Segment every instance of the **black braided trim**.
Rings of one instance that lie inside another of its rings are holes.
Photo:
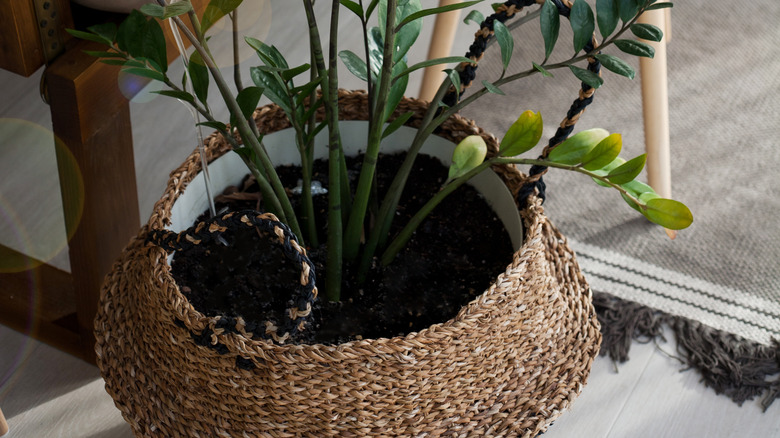
[[[287,311],[287,317],[279,328],[269,321],[259,327],[253,323],[245,323],[242,318],[219,316],[213,328],[208,328],[199,334],[191,333],[196,343],[214,348],[223,355],[225,351],[212,335],[214,329],[261,338],[282,344],[292,336],[304,330],[306,321],[311,314],[313,302],[317,299],[316,277],[314,267],[289,227],[281,222],[272,214],[261,214],[255,211],[247,210],[238,212],[233,212],[201,222],[179,233],[166,230],[152,230],[147,237],[147,242],[159,246],[167,251],[184,251],[195,246],[216,240],[229,228],[252,227],[275,235],[286,257],[301,266],[301,280],[291,300],[292,306]]]

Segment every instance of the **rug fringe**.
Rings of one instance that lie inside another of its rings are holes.
[[[622,299],[602,292],[595,292],[593,299],[602,328],[603,339],[600,354],[607,355],[616,362],[628,361],[632,341],[647,342],[663,340],[663,326],[671,327],[677,342],[678,357],[686,366],[699,372],[705,385],[714,389],[716,393],[725,395],[741,406],[744,402],[763,395],[762,408],[766,411],[773,402],[780,397],[780,342],[776,339],[768,346],[716,329],[686,318],[674,316],[640,304]]]

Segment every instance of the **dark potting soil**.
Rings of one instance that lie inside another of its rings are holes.
[[[416,331],[454,317],[459,309],[487,289],[510,262],[513,251],[509,237],[500,221],[474,188],[464,185],[444,200],[420,226],[409,243],[390,266],[383,267],[375,260],[364,284],[356,283],[356,270],[345,264],[342,285],[342,300],[338,303],[326,302],[325,279],[326,239],[327,195],[314,196],[317,223],[320,227],[320,247],[306,249],[315,267],[319,297],[305,330],[295,337],[291,342],[334,344],[362,338],[390,337]],[[206,315],[240,316],[261,326],[268,320],[279,326],[290,303],[289,299],[300,278],[300,268],[286,258],[274,240],[253,230],[227,231],[224,237],[227,244],[203,244],[185,252],[177,252],[172,267],[174,277],[193,306]],[[395,235],[442,184],[447,177],[447,169],[435,158],[419,156],[400,203],[391,234]],[[248,178],[240,187],[229,188],[217,200],[217,211],[253,209],[263,210],[256,185]],[[404,158],[404,154],[380,155],[377,175],[378,191],[382,197]],[[291,194],[299,184],[300,168],[290,166],[278,168],[280,178]],[[327,187],[327,162],[317,160],[314,167],[314,180]],[[353,190],[362,162],[362,156],[347,160]],[[297,208],[298,197],[292,195],[293,204]]]

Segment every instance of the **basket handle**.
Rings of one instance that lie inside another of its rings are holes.
[[[493,26],[495,21],[506,22],[515,17],[520,10],[531,5],[544,3],[544,0],[508,0],[482,22],[480,30],[475,34],[475,40],[464,57],[472,59],[472,63],[461,63],[457,68],[460,77],[461,87],[460,93],[456,93],[452,85],[443,99],[444,103],[450,106],[456,104],[463,91],[470,86],[475,78],[478,63],[482,58],[488,42],[494,37]],[[577,99],[573,102],[555,134],[549,141],[539,158],[543,159],[547,157],[550,151],[567,138],[573,130],[576,123],[588,105],[592,103],[595,89],[583,81]],[[533,195],[545,201],[545,184],[542,178],[548,167],[535,165],[529,169],[529,178],[520,189],[516,198],[521,208],[525,208],[529,197]],[[559,15],[569,18],[572,2],[568,0],[551,0],[557,8]],[[601,66],[599,60],[589,56],[587,69],[599,76]],[[584,48],[584,52],[589,52],[598,46],[595,35]]]
[[[157,245],[168,252],[183,251],[198,245],[219,239],[224,232],[230,229],[253,227],[257,229],[271,233],[281,245],[284,253],[287,258],[300,265],[301,269],[300,282],[291,300],[292,306],[287,310],[285,321],[278,327],[269,321],[264,323],[265,329],[258,330],[260,337],[282,344],[292,336],[305,329],[305,324],[312,312],[312,306],[318,294],[316,283],[315,269],[304,248],[299,245],[297,239],[288,226],[280,222],[275,215],[268,213],[261,213],[249,210],[224,214],[199,223],[179,233],[166,230],[152,230],[147,237],[147,242]]]

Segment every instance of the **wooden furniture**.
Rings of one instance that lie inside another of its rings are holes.
[[[1,408],[0,410],[0,436],[2,436],[8,433],[9,429],[9,427],[3,414]]]
[[[84,49],[103,50],[95,43],[69,40],[62,28],[73,26],[70,3],[63,0],[13,0],[0,0],[4,12],[0,17],[0,48],[3,52],[0,67],[24,75],[30,75],[46,62],[40,49],[41,39],[34,7],[59,7],[57,14],[67,17],[54,29],[67,44],[67,49],[49,64],[45,72],[54,134],[67,147],[56,149],[66,228],[69,239],[70,274],[0,244],[0,257],[15,261],[10,265],[27,267],[22,272],[0,272],[0,322],[90,362],[94,362],[93,319],[97,309],[103,278],[123,248],[140,227],[129,105],[128,98],[119,89],[117,83],[118,67],[104,64],[84,53]],[[178,54],[167,26],[162,26],[168,38],[168,59],[173,60]],[[200,13],[205,8],[206,0],[193,0],[193,4]]]

